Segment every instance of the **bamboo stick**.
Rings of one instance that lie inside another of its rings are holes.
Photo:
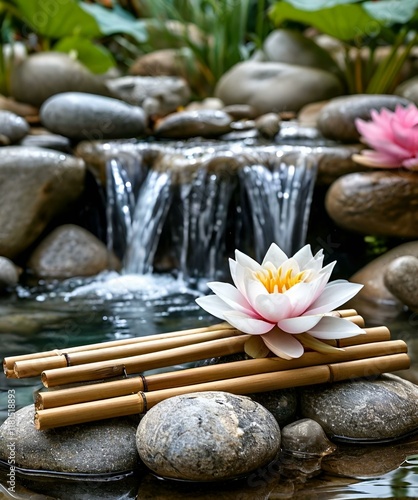
[[[38,376],[46,370],[65,367],[110,360],[116,360],[123,358],[185,346],[218,339],[242,335],[241,331],[234,329],[221,329],[202,333],[197,333],[191,336],[185,335],[126,345],[110,347],[105,348],[72,353],[71,354],[65,353],[60,356],[37,358],[32,360],[16,361],[14,365],[14,371],[17,378],[22,378]]]
[[[63,350],[55,349],[53,350],[14,356],[4,358],[3,363],[3,368],[6,374],[6,369],[14,371],[14,364],[19,361],[24,361],[56,356],[60,356],[65,353],[68,354],[93,350],[127,345],[169,338],[186,335],[192,335],[200,333],[204,333],[210,331],[224,329],[233,329],[233,327],[227,323],[223,322],[215,325],[184,330],[170,332],[140,337],[115,340],[81,346],[70,347]]]
[[[379,342],[363,345],[348,346],[344,351],[336,351],[335,353],[323,354],[315,352],[306,352],[299,359],[285,360],[276,357],[259,359],[251,359],[221,364],[187,369],[146,376],[134,377],[116,381],[93,384],[65,389],[38,393],[35,400],[35,406],[38,410],[127,395],[141,391],[149,392],[174,387],[257,374],[337,362],[351,361],[374,357],[407,352],[407,344],[403,340]]]
[[[243,352],[245,341],[251,336],[246,334],[233,337],[209,341],[142,355],[128,357],[115,360],[110,360],[70,367],[53,369],[42,372],[41,379],[45,387],[49,387],[87,381],[98,380],[126,374],[140,373],[144,371],[167,366],[172,366],[179,363],[185,363],[213,357]]]
[[[270,391],[292,387],[303,386],[380,374],[382,370],[389,371],[395,371],[408,368],[411,363],[406,353],[384,356],[384,360],[379,357],[333,364],[314,366],[276,372],[259,374],[178,387],[145,393],[141,392],[132,395],[36,411],[34,420],[36,428],[41,430],[57,427],[95,421],[98,416],[103,419],[143,413],[156,404],[163,400],[177,395],[205,391],[224,391],[236,394],[245,394]]]
[[[201,327],[192,329],[176,331],[136,338],[123,339],[67,348],[64,350],[55,349],[53,350],[14,356],[4,358],[3,363],[4,374],[9,377],[15,377],[14,366],[16,362],[32,360],[49,357],[60,356],[64,354],[69,354],[105,348],[123,346],[156,340],[171,338],[186,335],[192,335],[221,329],[234,330],[232,326],[225,322],[205,327]],[[350,320],[351,316],[358,318],[354,322],[360,321],[359,326],[362,320],[364,322],[363,318],[357,314],[355,309],[334,310],[327,314]]]

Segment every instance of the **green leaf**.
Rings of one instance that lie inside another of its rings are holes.
[[[142,43],[146,41],[148,37],[144,21],[137,20],[121,7],[117,6],[111,10],[104,7],[98,4],[89,4],[84,2],[80,2],[80,7],[94,18],[98,24],[103,35],[111,35],[121,33],[132,36],[137,42]]]
[[[79,37],[65,37],[54,45],[53,50],[67,53],[71,55],[75,55],[75,58],[88,68],[94,73],[100,74],[115,66],[115,62],[113,57],[109,51],[102,46],[95,44],[88,39]]]
[[[325,8],[314,11],[309,11],[293,7],[290,3],[283,1],[279,1],[273,7],[270,12],[271,18],[275,25],[279,26],[285,21],[293,21],[305,24],[316,28],[320,31],[341,40],[349,41],[365,35],[374,36],[379,32],[381,27],[380,22],[373,18],[364,10],[360,4],[352,4],[336,5],[329,8]]]
[[[90,14],[83,10],[75,0],[58,1],[44,0],[14,0],[22,20],[33,30],[38,34],[55,39],[75,35],[94,38],[101,35],[99,27],[96,21]]]
[[[409,22],[414,16],[418,7],[418,0],[402,0],[402,2],[398,0],[380,0],[379,2],[367,1],[363,3],[363,7],[368,14],[373,18],[391,25],[397,23],[404,24]]]

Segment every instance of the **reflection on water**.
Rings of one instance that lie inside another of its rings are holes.
[[[182,281],[167,275],[120,275],[116,273],[105,273],[93,279],[72,280],[62,283],[41,284],[34,288],[20,287],[14,296],[0,298],[0,315],[1,357],[137,336],[142,336],[217,323],[216,318],[210,317],[194,303],[199,292]],[[93,500],[98,499],[213,499],[216,495],[220,498],[261,499],[289,498],[302,500],[315,498],[330,499],[418,498],[418,465],[404,463],[406,457],[418,454],[418,436],[404,442],[378,446],[359,446],[338,444],[337,451],[323,460],[322,473],[314,478],[298,477],[287,477],[279,464],[272,464],[245,479],[224,484],[202,485],[161,480],[144,471],[113,481],[77,481],[59,478],[28,475],[19,476],[15,498],[33,499],[64,498]],[[0,422],[5,419],[7,412],[7,390],[15,387],[17,409],[31,403],[33,391],[40,388],[39,379],[12,380],[1,376],[0,381]],[[418,355],[415,322],[407,315],[387,325],[391,329],[393,338],[402,338],[409,344],[413,367],[405,375],[412,380],[417,377]],[[7,469],[0,469],[0,498],[6,498],[5,491]],[[366,318],[369,327],[372,323]]]

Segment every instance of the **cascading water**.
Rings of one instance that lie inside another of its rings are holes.
[[[316,157],[311,148],[295,147],[263,146],[251,147],[210,143],[198,146],[159,146],[136,198],[135,209],[131,202],[132,192],[125,178],[124,160],[117,157],[108,161],[109,185],[118,195],[110,193],[109,202],[124,205],[112,208],[112,225],[123,228],[117,231],[118,236],[127,238],[117,246],[126,248],[123,257],[125,273],[151,273],[158,259],[170,264],[177,273],[188,280],[203,278],[215,279],[226,270],[227,258],[237,248],[260,259],[272,242],[276,242],[290,255],[304,244],[312,194],[316,173]],[[138,156],[146,154],[146,144],[135,149]],[[115,234],[115,229],[109,228],[109,234]],[[113,247],[117,242],[113,239]]]

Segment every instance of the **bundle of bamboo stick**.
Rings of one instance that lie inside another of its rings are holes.
[[[200,391],[219,390],[240,394],[246,394],[362,377],[408,368],[410,362],[405,341],[390,341],[390,331],[385,327],[364,328],[364,320],[354,309],[331,312],[363,327],[365,334],[328,343],[338,348],[332,353],[305,352],[300,358],[289,360],[273,357],[245,360],[173,371],[144,376],[143,372],[150,370],[214,357],[243,352],[245,343],[250,336],[235,329],[226,323],[194,329],[70,348],[64,351],[58,350],[5,358],[3,364],[5,375],[12,378],[40,376],[44,386],[48,388],[83,383],[74,387],[38,392],[35,399],[35,424],[38,430],[145,412],[148,408],[171,396]],[[108,379],[121,376],[125,378],[108,381]]]

